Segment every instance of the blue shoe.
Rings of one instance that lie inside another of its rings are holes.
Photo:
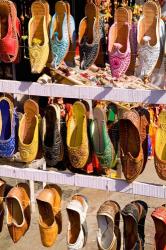
[[[16,111],[12,102],[9,98],[5,97],[1,97],[3,98],[0,98],[0,157],[12,157],[16,150],[17,146],[17,138],[16,136],[18,128],[18,117]]]
[[[55,6],[55,13],[52,19],[50,31],[50,38],[51,48],[53,56],[52,66],[53,68],[57,68],[59,66],[66,56],[68,52],[70,43],[69,40],[68,20],[67,15],[67,10],[66,5],[64,2],[60,1],[58,1]]]

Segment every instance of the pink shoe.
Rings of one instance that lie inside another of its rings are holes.
[[[127,71],[128,68],[130,64],[131,56],[131,50],[129,38],[130,32],[131,27],[129,23],[129,14],[126,8],[122,7],[121,7],[116,10],[115,17],[115,22],[111,27],[109,31],[108,42],[108,51],[110,67],[112,72],[112,76],[118,78]]]

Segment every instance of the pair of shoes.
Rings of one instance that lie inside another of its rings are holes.
[[[63,160],[64,152],[64,148],[62,139],[61,134],[60,114],[60,108],[58,104],[52,104],[48,106],[47,106],[43,120],[43,146],[44,154],[46,161],[47,165],[52,166],[54,166],[59,162]]]
[[[0,97],[0,156],[3,157],[12,157],[13,155],[16,151],[17,147],[17,137],[18,121],[18,117],[16,111],[14,107],[14,102],[12,98],[4,97]]]
[[[145,167],[147,161],[148,153],[148,137],[149,125],[150,119],[148,111],[140,107],[139,108],[127,111],[123,113],[120,122],[120,156],[122,165],[122,169],[125,177],[128,182],[131,182],[135,180],[139,174],[141,174]]]
[[[87,113],[85,105],[81,102],[76,101],[73,105],[71,112],[70,110],[70,115],[67,122],[67,145],[70,163],[75,168],[83,168],[86,164],[88,160],[89,156],[89,145],[87,129]]]
[[[162,43],[163,38],[165,35],[164,23],[161,18],[161,12],[160,5],[156,3],[158,2],[148,0],[143,6],[143,13],[140,19],[139,18],[138,26],[137,30],[138,30],[137,38],[138,46],[138,64],[135,71],[136,76],[138,76],[146,80],[146,78],[150,77],[158,61],[160,54],[160,50],[163,49],[162,46],[163,41]]]
[[[45,188],[38,194],[37,199],[36,197],[39,213],[39,226],[42,244],[46,247],[51,247],[57,239],[57,235],[61,233],[62,228],[61,207],[61,200],[62,192],[59,186],[58,186],[54,184],[49,184],[45,186]]]
[[[80,62],[80,68],[84,70],[90,67],[96,60],[99,54],[100,49],[101,29],[100,31],[99,5],[98,1],[90,1],[92,0],[88,1],[85,7],[85,16],[81,21],[79,27],[79,42]]]
[[[107,130],[106,118],[106,114],[102,108],[97,106],[97,107],[94,108],[93,113],[93,120],[91,121],[90,128],[90,134],[91,140],[93,147],[93,149],[99,161],[100,165],[103,171],[104,170],[109,169],[113,167],[115,158],[115,154],[113,146]]]
[[[108,40],[108,52],[109,60],[112,76],[118,78],[127,71],[128,68],[130,64],[131,54],[130,37],[130,33],[132,21],[132,13],[130,9],[131,8],[124,7],[120,7],[115,10],[115,20],[109,31]]]
[[[80,194],[77,194],[73,196],[72,199],[67,206],[67,212],[69,221],[67,235],[67,245],[69,250],[76,250],[81,249],[86,245],[88,234],[87,227],[86,218],[88,207],[88,202],[85,196],[84,196]]]
[[[156,208],[152,213],[151,216],[154,222],[155,226],[155,232],[156,230],[155,237],[155,249],[158,250],[165,250],[166,248],[166,206],[165,204],[160,207]]]
[[[7,0],[4,0],[0,2],[0,25],[1,29],[0,33],[0,61],[4,62],[5,63],[18,63],[19,46],[20,42],[21,33],[20,22],[17,16],[17,12],[15,4],[11,1]]]
[[[154,159],[156,171],[158,175],[161,179],[166,180],[166,143],[164,137],[165,139],[166,133],[166,111],[164,110],[163,109],[159,115],[158,120],[158,125],[156,133],[155,147],[154,154]]]
[[[24,113],[20,121],[18,134],[19,140],[19,149],[21,160],[27,163],[31,162],[36,159],[37,153],[38,153],[39,141],[39,128],[41,119],[40,117],[38,104],[34,101],[30,99],[28,99],[24,104]]]
[[[132,250],[133,249],[144,249],[145,238],[144,231],[145,221],[148,209],[148,208],[147,204],[144,201],[138,200],[130,203],[125,206],[121,213],[123,218],[124,224],[124,244],[125,248],[124,249]]]
[[[57,1],[55,5],[55,13],[53,17],[52,16],[52,20],[50,28],[50,37],[51,49],[53,57],[52,66],[53,68],[57,68],[64,60],[66,61],[67,65],[72,66],[76,65],[75,64],[74,60],[76,43],[76,39],[75,22],[73,17],[71,16],[70,11],[70,7],[69,3],[61,1]]]
[[[49,27],[51,19],[49,12],[49,5],[45,0],[43,1],[37,1],[37,0],[32,3],[31,7],[32,17],[29,22],[28,29],[28,38],[29,54],[31,66],[31,69],[32,73],[41,73],[44,67],[45,67],[48,60],[49,54]]]
[[[19,184],[12,188],[11,188],[6,197],[5,202],[6,200],[7,216],[7,224],[10,235],[14,243],[18,242],[22,236],[24,236],[28,229],[29,229],[31,217],[30,204],[30,190],[28,184],[24,183],[19,183]],[[0,189],[1,190],[2,185]]]

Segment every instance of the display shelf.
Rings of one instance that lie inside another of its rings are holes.
[[[70,85],[56,84],[44,84],[42,85],[38,83],[32,82],[15,81],[9,80],[0,80],[0,92],[27,95],[46,96],[70,98],[82,99],[93,100],[108,100],[133,103],[136,102],[140,103],[161,104],[166,104],[166,90],[155,90],[133,89],[127,89],[107,87],[87,86]]]
[[[47,183],[51,183],[81,187],[88,188],[92,188],[102,190],[120,192],[127,193],[135,195],[141,195],[154,197],[159,198],[166,198],[166,187],[162,185],[158,185],[146,183],[136,182],[136,181],[130,184],[128,184],[125,180],[111,179],[104,177],[91,176],[79,174],[62,172],[50,171],[33,169],[29,168],[19,168],[13,167],[6,165],[0,165],[0,177],[7,177],[32,181],[37,181]]]

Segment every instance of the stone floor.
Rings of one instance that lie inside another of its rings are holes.
[[[96,239],[97,228],[96,213],[101,204],[106,200],[112,199],[118,202],[121,208],[122,208],[128,203],[134,200],[141,199],[147,202],[149,208],[145,226],[146,238],[145,250],[149,250],[154,249],[154,226],[153,222],[151,218],[151,214],[155,207],[159,206],[166,202],[164,199],[160,199],[156,198],[141,196],[131,195],[123,193],[108,192],[99,190],[88,189],[84,188],[79,188],[68,186],[62,186],[63,192],[62,212],[63,220],[63,229],[56,242],[50,250],[67,250],[66,241],[67,219],[65,208],[67,203],[71,197],[74,193],[79,192],[87,196],[89,203],[89,207],[87,216],[88,232],[88,240],[87,244],[84,249],[87,250],[97,250]],[[42,245],[40,240],[40,236],[38,226],[38,212],[36,207],[36,211],[32,215],[31,225],[28,231],[24,237],[16,244],[13,243],[9,235],[6,224],[6,218],[5,218],[3,230],[0,236],[0,250],[41,250],[45,249]],[[164,184],[165,182],[161,181],[156,174],[152,161],[147,166],[143,174],[139,177],[139,181],[141,181],[153,183]],[[17,181],[7,179],[8,183],[15,185]],[[120,224],[122,236],[123,236],[123,224],[122,218]],[[36,190],[40,189],[41,185],[40,183],[36,183]],[[122,238],[123,243],[123,237]]]

